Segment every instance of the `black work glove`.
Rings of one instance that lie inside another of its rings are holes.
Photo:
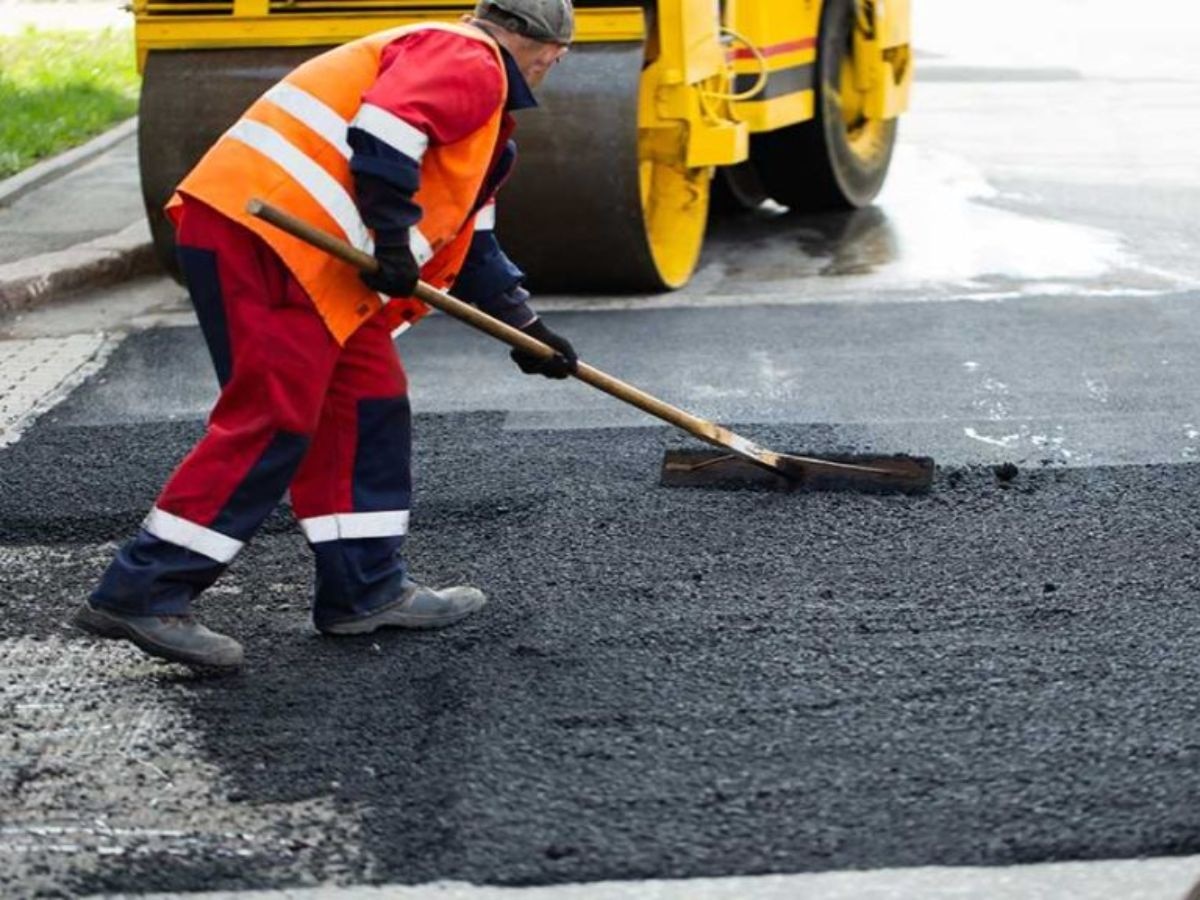
[[[419,278],[420,270],[407,241],[407,235],[405,232],[402,242],[389,243],[375,247],[375,258],[379,266],[376,272],[360,272],[360,278],[371,289],[394,298],[400,298],[412,296]]]
[[[538,317],[521,330],[526,334],[548,345],[558,352],[554,357],[542,358],[514,348],[509,355],[524,374],[541,374],[548,378],[563,379],[575,371],[578,357],[572,345],[564,338],[551,331]]]

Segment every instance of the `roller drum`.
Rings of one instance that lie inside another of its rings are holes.
[[[607,291],[656,291],[667,286],[655,262],[648,239],[639,179],[638,103],[643,54],[642,43],[585,44],[573,49],[565,64],[554,69],[538,93],[540,108],[518,113],[519,164],[500,196],[497,230],[506,252],[528,273],[534,290]],[[178,184],[215,141],[255,99],[303,61],[329,49],[325,46],[181,51],[150,53],[144,75],[139,122],[139,156],[143,194],[160,263],[177,276],[173,229],[161,210]]]
[[[167,270],[178,277],[173,230],[162,209],[181,180],[224,131],[233,124],[255,99],[300,63],[328,48],[324,47],[294,47],[153,52],[148,55],[140,98],[138,148],[143,196],[158,258]]]
[[[519,162],[513,176],[499,196],[497,233],[508,255],[529,274],[531,288],[538,290],[631,291],[661,290],[665,286],[651,253],[642,209],[638,151],[638,102],[643,59],[642,43],[580,44],[551,72],[538,92],[539,109],[518,113]]]

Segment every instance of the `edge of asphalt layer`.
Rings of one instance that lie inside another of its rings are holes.
[[[143,219],[117,232],[64,249],[0,265],[0,315],[26,310],[82,290],[110,285],[155,271],[158,266],[147,221]],[[0,183],[0,206],[8,205],[21,196],[73,171],[127,138],[137,129],[137,117],[124,122],[85,144],[38,164]]]
[[[141,220],[118,232],[62,250],[48,253],[0,266],[0,314],[16,312],[49,302],[84,289],[105,286],[153,272],[157,266],[147,221]]]
[[[1119,895],[1127,900],[1172,900],[1180,898],[1200,871],[1200,856],[1033,864],[1007,867],[926,867],[673,880],[613,881],[516,888],[445,881],[416,886],[398,885],[325,886],[282,890],[201,893],[189,895],[196,900],[384,900],[636,900],[651,897],[657,900],[739,900],[748,896],[766,900],[897,900],[955,900],[966,896],[987,897],[991,900],[1021,900],[1067,896],[1080,900],[1102,900]],[[175,895],[147,894],[143,900],[162,900]],[[119,894],[114,900],[132,899],[133,895]]]

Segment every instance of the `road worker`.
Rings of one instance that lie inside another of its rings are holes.
[[[193,601],[215,581],[286,493],[316,560],[313,625],[326,635],[364,634],[382,627],[429,628],[453,624],[484,606],[485,593],[467,585],[434,590],[409,579],[401,550],[408,525],[410,493],[410,413],[405,374],[391,338],[428,311],[412,296],[418,277],[455,294],[557,350],[549,360],[511,351],[522,372],[564,379],[576,364],[575,350],[532,311],[521,270],[507,258],[492,231],[494,196],[515,162],[513,111],[535,106],[533,91],[567,50],[574,28],[571,0],[483,0],[458,24],[429,23],[376,33],[321,54],[298,67],[256,101],[183,180],[167,207],[176,230],[180,264],[221,388],[204,435],[171,476],[136,536],[122,547],[73,621],[92,635],[129,640],[151,655],[200,667],[237,668],[244,658],[239,642],[200,625],[192,616]],[[247,214],[246,204],[259,197],[374,254],[379,271],[365,275]]]

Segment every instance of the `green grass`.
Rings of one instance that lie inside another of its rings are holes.
[[[138,82],[131,29],[72,32],[28,29],[13,36],[0,36],[0,178],[14,174],[40,159],[73,147],[136,113]]]

